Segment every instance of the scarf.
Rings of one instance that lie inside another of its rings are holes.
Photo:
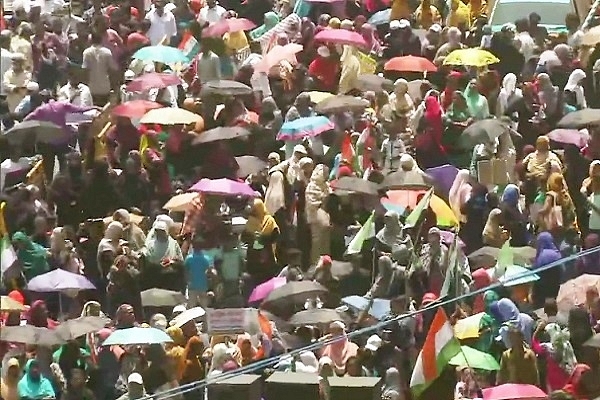
[[[274,218],[268,213],[264,202],[259,199],[255,199],[249,216],[245,226],[245,231],[252,234],[258,232],[262,235],[269,235],[278,228]]]
[[[556,323],[550,323],[545,328],[545,332],[549,335],[550,341],[549,343],[543,343],[544,347],[547,349],[564,371],[570,374],[573,372],[577,363],[572,345],[569,341],[570,335],[568,329],[563,329]]]
[[[54,398],[55,394],[51,382],[46,378],[40,375],[38,379],[34,380],[31,375],[31,370],[33,367],[38,365],[38,360],[32,359],[27,362],[25,369],[25,375],[22,377],[17,386],[19,398],[39,399],[44,398]]]
[[[347,339],[345,334],[338,337],[338,340],[324,347],[321,356],[326,356],[330,358],[336,370],[340,371],[344,371],[347,360],[351,357],[356,356],[358,350],[358,346]]]
[[[49,267],[46,257],[47,255],[46,249],[42,246],[34,242],[24,233],[20,231],[13,235],[12,240],[23,244],[22,248],[20,247],[17,252],[17,257],[22,266],[24,275],[27,280],[29,280],[48,271]]]
[[[323,164],[319,164],[315,168],[311,176],[310,181],[307,186],[305,194],[306,194],[306,206],[307,222],[312,223],[317,222],[318,212],[327,196],[329,195],[329,187],[325,175],[325,168]]]
[[[587,103],[585,97],[583,88],[580,84],[582,80],[586,78],[586,73],[581,69],[575,69],[570,75],[567,83],[564,88],[564,92],[569,91],[575,93],[577,104],[580,108],[587,108]]]
[[[280,21],[279,16],[275,12],[271,11],[272,12],[267,12],[264,16],[264,24],[257,28],[251,31],[249,35],[252,40],[257,40],[261,38],[265,34],[275,27]]]
[[[464,96],[467,104],[467,107],[472,117],[478,120],[484,119],[489,116],[489,110],[487,106],[487,100],[484,96],[480,94],[476,86],[471,84],[468,84],[464,92]]]
[[[166,222],[158,220],[154,222],[153,227],[149,233],[145,243],[145,255],[150,262],[154,264],[159,264],[165,259],[169,259],[184,260],[179,245],[169,234],[169,228]],[[159,240],[156,234],[156,230],[164,230],[167,236],[166,241]]]
[[[19,399],[17,387],[18,385],[19,379],[14,380],[9,378],[8,375],[10,369],[15,368],[20,371],[19,361],[15,358],[10,358],[5,368],[7,369],[3,370],[4,375],[1,380],[0,395],[4,400],[17,400]]]

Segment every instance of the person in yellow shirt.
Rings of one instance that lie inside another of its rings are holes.
[[[470,0],[468,7],[469,7],[469,10],[471,22],[473,22],[478,18],[483,15],[487,15],[487,1],[485,0]]]
[[[12,37],[10,45],[10,51],[13,53],[19,53],[23,55],[25,59],[25,69],[31,71],[33,67],[33,63],[32,46],[31,39],[33,32],[32,28],[30,23],[26,22],[22,22],[17,29],[18,34]]]
[[[343,49],[342,55],[340,58],[341,67],[341,71],[338,94],[346,94],[357,87],[358,79],[360,72],[360,62],[356,54],[356,50],[353,46],[345,45]]]
[[[470,18],[469,7],[464,3],[460,0],[451,0],[451,6],[450,11],[447,17],[446,26],[451,27],[457,27],[462,30],[467,30],[470,26]]]
[[[442,18],[438,10],[435,6],[431,4],[431,0],[423,0],[419,6],[415,11],[415,19],[422,29],[428,30],[433,24],[442,24]]]
[[[410,20],[412,12],[411,13],[410,5],[408,0],[393,0],[391,6],[390,21],[404,19]]]

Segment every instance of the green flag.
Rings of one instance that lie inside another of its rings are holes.
[[[374,210],[370,216],[360,229],[356,235],[349,244],[345,253],[347,255],[357,254],[361,252],[364,242],[369,239],[375,236],[375,230],[374,215],[375,213]]]
[[[406,219],[405,224],[406,227],[415,227],[423,211],[427,209],[429,206],[430,201],[433,195],[433,188],[431,188],[421,199],[415,208],[408,216]]]
[[[506,273],[508,266],[514,265],[514,257],[513,250],[510,246],[510,242],[508,239],[501,248],[498,255],[497,262],[494,271],[494,279],[500,279]]]

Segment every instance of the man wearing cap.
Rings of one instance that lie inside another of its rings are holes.
[[[441,25],[436,23],[430,26],[428,30],[422,43],[422,53],[423,57],[433,61],[436,53],[439,48],[442,44],[441,37],[442,28]]]
[[[9,49],[12,34],[10,30],[3,30],[0,33],[0,76],[3,77],[4,75],[10,68],[12,60],[12,54]],[[5,97],[6,93],[4,86],[0,84],[0,95]]]
[[[25,70],[25,56],[20,53],[12,53],[11,66],[8,71],[6,71],[3,77],[3,87],[6,94],[9,110],[12,114],[23,99],[24,99],[27,94],[27,84],[31,81],[32,77],[31,72]]]
[[[390,32],[386,37],[386,41],[388,46],[384,51],[384,58],[390,58],[410,55],[417,56],[421,56],[421,43],[419,38],[412,30],[410,23],[406,18],[401,20],[395,20],[390,22]]]
[[[57,94],[57,100],[70,103],[79,106],[93,106],[93,99],[91,93],[90,88],[82,82],[82,74],[83,72],[79,66],[71,64],[69,64],[67,72],[68,72],[68,83],[60,88]]]
[[[450,27],[447,34],[448,36],[448,41],[440,46],[438,50],[435,55],[434,62],[438,66],[443,64],[443,62],[448,55],[454,50],[461,49],[465,47],[461,42],[461,31],[456,27]]]
[[[120,400],[133,400],[140,399],[146,395],[144,387],[143,377],[138,373],[133,373],[128,376],[127,382],[127,387],[128,391],[117,399]]]

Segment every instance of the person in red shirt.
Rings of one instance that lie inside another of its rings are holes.
[[[126,45],[128,50],[132,55],[136,51],[143,47],[150,46],[150,41],[148,37],[147,38],[147,33],[150,27],[150,21],[146,19],[138,22],[136,31],[129,34],[126,41]]]
[[[317,49],[318,56],[310,63],[308,72],[311,77],[317,80],[317,89],[330,92],[335,92],[339,79],[339,74],[340,66],[339,61],[332,57],[329,49],[325,46],[322,46]]]

